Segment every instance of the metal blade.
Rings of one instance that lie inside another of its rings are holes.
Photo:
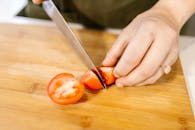
[[[55,5],[52,0],[44,0],[42,4],[43,8],[45,11],[49,16],[56,24],[57,26],[61,31],[67,39],[70,44],[71,42],[71,44],[73,48],[77,53],[78,55],[86,66],[90,69],[94,71],[98,77],[104,88],[106,88],[106,86],[101,75],[94,64],[89,56],[86,52],[84,48],[82,46],[80,42],[69,26],[68,24],[60,13]]]

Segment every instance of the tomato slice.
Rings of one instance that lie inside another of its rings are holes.
[[[83,83],[86,88],[94,90],[98,90],[103,88],[103,87],[101,83],[95,73],[91,70],[88,71],[81,77],[80,82]]]
[[[80,82],[83,83],[86,88],[94,90],[98,90],[103,88],[103,87],[99,79],[95,73],[91,70],[88,71],[81,77]],[[110,85],[114,83],[116,79],[113,74],[113,67],[99,67],[98,69],[104,80],[104,82],[106,85]]]
[[[61,73],[54,77],[49,83],[47,89],[48,94],[52,101],[54,101],[56,103],[63,105],[72,104],[78,102],[84,94],[84,87],[82,83],[78,82],[72,74],[66,73]]]
[[[112,67],[99,67],[98,69],[100,73],[104,79],[104,82],[106,85],[110,85],[114,83],[116,79],[116,78],[113,73],[114,68]]]

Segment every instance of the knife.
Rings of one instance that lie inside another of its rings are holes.
[[[57,26],[67,39],[77,54],[81,59],[83,62],[88,68],[89,69],[95,72],[95,73],[99,79],[104,89],[106,86],[101,75],[96,67],[89,56],[85,50],[82,46],[80,41],[76,36],[66,21],[60,13],[55,5],[52,0],[45,0],[44,2],[43,0],[42,6],[45,11],[48,15],[55,23]]]

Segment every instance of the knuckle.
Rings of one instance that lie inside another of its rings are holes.
[[[126,27],[122,29],[121,34],[126,35],[128,32],[128,28]]]
[[[125,76],[126,72],[125,74],[126,70],[125,69],[120,67],[116,67],[114,71],[114,75],[117,77]]]
[[[121,62],[127,66],[133,66],[133,67],[137,65],[139,63],[141,55],[139,54],[139,50],[134,49],[132,53],[128,54],[130,53],[127,54],[127,52],[124,56],[124,58],[123,56]]]
[[[134,20],[141,19],[143,16],[142,12],[141,14],[138,14],[134,19]]]
[[[111,51],[107,53],[106,56],[108,58],[112,58],[110,59],[114,58],[118,58],[118,54],[113,52],[114,51]]]
[[[132,62],[128,59],[126,58],[122,58],[124,59],[121,61],[119,61],[119,62],[115,68],[114,72],[119,75],[122,76],[124,76],[128,74],[135,65],[134,63],[134,65],[130,63]]]
[[[143,32],[147,31],[146,35],[147,33],[147,36],[153,37],[157,34],[155,33],[156,31],[155,32],[156,28],[157,30],[156,23],[152,21],[145,21],[147,22],[142,22],[140,27],[140,31]]]
[[[125,28],[121,31],[120,38],[127,39],[129,38],[129,29],[127,27]]]
[[[142,77],[148,77],[152,76],[153,72],[154,74],[154,69],[153,69],[150,67],[142,67],[144,68],[140,69],[140,72],[139,72]]]
[[[129,25],[124,28],[122,30],[119,36],[119,37],[123,37],[123,39],[129,39],[130,35],[132,31],[131,27],[130,29],[131,25]]]
[[[135,66],[138,62],[138,58],[135,56],[130,58],[128,57],[124,57],[122,62],[124,62],[122,63],[126,66]]]

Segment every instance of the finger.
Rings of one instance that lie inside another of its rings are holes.
[[[170,41],[171,42],[169,38],[165,39],[164,37],[159,37],[158,35],[157,39],[159,39],[154,42],[151,47],[148,51],[146,55],[140,64],[129,74],[128,75],[128,76],[120,78],[115,82],[117,82],[124,85],[131,86],[132,86],[143,81],[147,79],[157,72],[157,71],[162,64],[165,59],[167,56],[171,47]],[[163,40],[163,45],[162,43]]]
[[[106,55],[106,56],[103,61],[102,64],[104,66],[114,66],[116,63],[118,59],[123,52],[125,48],[126,47],[128,42],[126,36],[126,35],[121,34],[115,42],[111,48]]]
[[[124,50],[129,42],[129,41],[134,35],[136,31],[137,26],[136,25],[135,26],[136,22],[132,21],[127,27],[123,29],[123,30],[111,48],[107,53],[102,63],[103,66],[114,66],[117,62],[118,60],[121,56]]]
[[[177,42],[171,47],[172,49],[169,53],[169,54],[166,59],[163,63],[162,66],[168,66],[166,65],[171,66],[176,62],[176,61],[178,57],[178,41],[174,41]],[[154,75],[142,82],[137,84],[136,86],[141,86],[149,84],[152,84],[156,82],[165,72],[164,73],[162,68],[159,68],[157,72],[157,73],[154,74]],[[168,70],[166,71],[171,71],[172,70]],[[166,72],[168,73],[170,72]]]
[[[134,69],[141,61],[148,49],[152,43],[153,39],[153,36],[149,33],[145,33],[145,31],[141,30],[137,32],[135,37],[130,41],[126,49],[122,55],[119,61],[116,66],[114,71],[114,75],[117,77],[125,76],[126,75]]]
[[[159,69],[153,76],[146,80],[136,85],[137,86],[142,86],[150,84],[154,84],[164,73],[162,69],[163,68],[159,68]]]
[[[169,54],[165,61],[163,62],[162,66],[167,66],[167,65],[171,66],[175,63],[178,58],[179,49],[178,48],[178,41],[174,41],[177,43],[173,44],[172,49]]]
[[[40,4],[44,1],[42,0],[31,0],[34,1],[32,2],[36,4]]]

